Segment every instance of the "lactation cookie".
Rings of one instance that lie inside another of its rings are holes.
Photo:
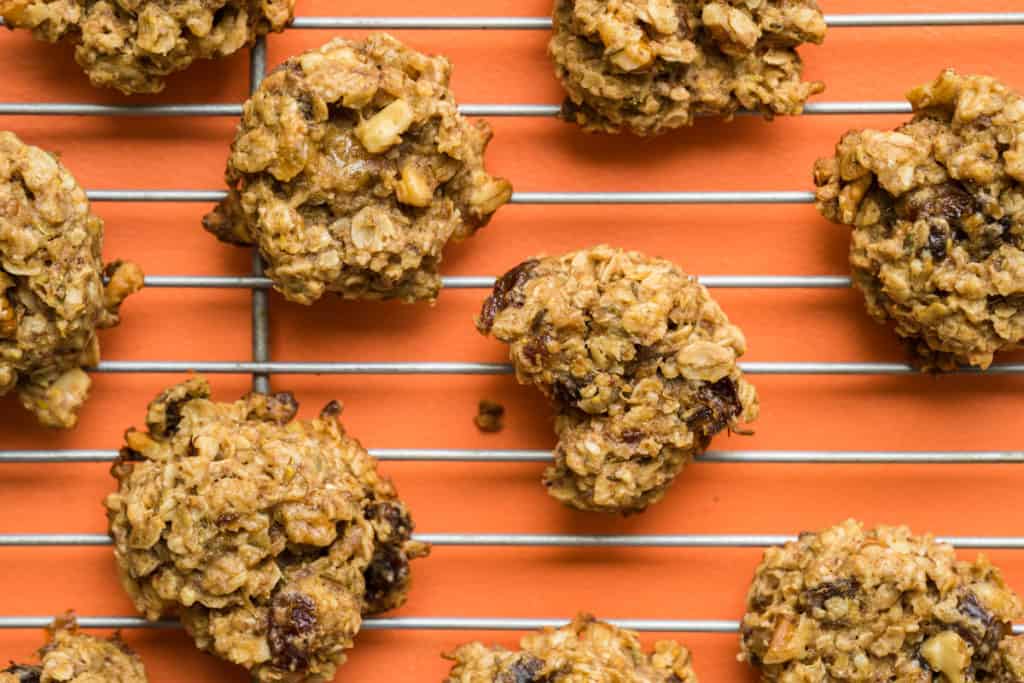
[[[735,430],[758,417],[756,389],[744,379],[737,362],[746,350],[745,339],[702,285],[668,261],[603,246],[562,255],[528,260],[499,278],[477,321],[478,330],[508,344],[518,381],[537,386],[553,403],[557,412],[555,464],[545,472],[544,482],[551,495],[566,504],[584,510],[627,513],[640,511],[661,499],[676,476],[722,430]]]

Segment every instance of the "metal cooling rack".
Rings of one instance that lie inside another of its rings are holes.
[[[235,362],[103,361],[92,371],[116,373],[171,373],[252,374],[254,391],[268,391],[271,374],[511,374],[509,364],[424,362],[316,362],[272,362],[269,341],[268,281],[257,252],[254,256],[252,276],[146,276],[146,286],[158,288],[231,288],[252,290],[252,360]],[[442,534],[416,534],[416,538],[439,546],[733,548],[778,545],[796,538],[783,535],[640,535]],[[709,451],[697,460],[720,463],[917,464],[1024,464],[1024,451],[786,451]],[[515,204],[772,204],[813,203],[813,193],[804,191],[742,191],[728,192],[517,192],[509,202]],[[413,29],[480,30],[549,30],[552,22],[547,17],[296,17],[292,29],[406,30]],[[184,104],[145,106],[100,105],[79,103],[0,103],[0,115],[145,117],[240,116],[241,104]],[[975,12],[971,13],[837,14],[825,15],[829,28],[1024,25],[1024,12]],[[363,629],[420,630],[528,630],[567,623],[562,619],[404,617],[366,619]],[[548,451],[459,449],[369,449],[379,460],[423,462],[540,462],[552,459]],[[758,362],[741,364],[748,374],[791,375],[909,374],[917,371],[903,363]],[[844,288],[851,286],[847,276],[725,276],[702,276],[699,281],[711,288]],[[224,191],[156,190],[94,190],[87,193],[93,202],[217,202],[226,195]],[[612,623],[638,631],[736,633],[740,624],[733,620],[685,620],[609,619]],[[0,450],[0,464],[104,462],[114,460],[116,450],[25,451]],[[110,537],[100,534],[0,534],[0,547],[110,546]],[[906,102],[819,102],[806,105],[804,115],[897,114],[912,111]],[[556,116],[559,106],[542,104],[472,104],[459,107],[468,116]],[[149,622],[139,617],[82,616],[78,621],[84,628],[177,628],[176,621]],[[961,549],[1024,549],[1024,537],[971,537],[938,538]],[[250,92],[254,92],[266,72],[266,42],[260,38],[250,52]],[[0,629],[42,628],[53,622],[50,616],[0,616]],[[494,284],[491,276],[443,277],[445,289],[488,289]],[[1024,374],[1024,363],[994,365],[987,374]],[[1013,631],[1024,634],[1024,625],[1016,625]]]

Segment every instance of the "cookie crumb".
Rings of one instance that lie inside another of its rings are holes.
[[[502,404],[490,400],[484,399],[479,402],[478,409],[478,413],[474,419],[474,423],[481,432],[492,433],[500,432],[504,428],[503,418],[506,410]]]

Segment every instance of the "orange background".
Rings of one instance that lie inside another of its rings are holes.
[[[424,532],[617,533],[796,533],[854,516],[871,523],[905,523],[943,535],[1020,535],[1018,497],[1024,477],[1015,466],[892,466],[697,464],[679,480],[665,501],[639,516],[622,519],[563,510],[538,485],[543,464],[385,463]],[[440,549],[414,565],[414,591],[400,616],[565,617],[585,609],[607,618],[739,619],[746,589],[761,549]],[[489,168],[511,179],[518,190],[807,190],[811,166],[849,127],[892,127],[905,116],[810,116],[778,120],[701,121],[695,128],[652,140],[587,136],[549,118],[495,118]],[[445,274],[497,274],[536,252],[555,253],[606,242],[671,258],[693,274],[845,274],[846,230],[825,222],[810,205],[782,206],[550,207],[508,206],[477,237],[446,252]],[[764,409],[754,437],[719,436],[716,449],[1021,449],[1021,377],[756,377]],[[508,376],[281,376],[273,387],[294,390],[308,417],[333,397],[345,401],[344,423],[367,447],[550,448],[554,443],[548,404]],[[58,151],[85,188],[218,189],[235,121],[229,118],[128,119],[0,117],[0,129],[12,129],[30,143]],[[444,291],[436,307],[324,301],[308,309],[271,297],[274,360],[373,360],[504,361],[505,348],[476,334],[472,322],[484,291]],[[827,81],[820,101],[893,100],[947,66],[995,75],[1024,89],[1024,27],[832,29],[823,47],[803,47],[808,77]],[[718,300],[749,337],[748,361],[875,361],[904,359],[890,332],[868,320],[853,290],[717,290]],[[128,301],[122,327],[102,334],[105,359],[244,360],[250,356],[248,291],[150,289]],[[461,103],[556,103],[561,96],[545,54],[545,31],[411,31],[395,33],[417,49],[448,55],[456,66],[453,87]],[[72,606],[85,616],[133,614],[116,581],[109,548],[0,548],[0,614],[51,615]],[[107,222],[106,256],[135,258],[149,274],[245,274],[249,253],[216,243],[198,224],[208,205],[103,203],[94,208]],[[0,532],[104,532],[101,498],[113,487],[105,464],[0,465]],[[65,433],[40,429],[11,397],[0,400],[0,449],[118,448],[125,427],[142,424],[146,402],[178,376],[101,374],[77,430]],[[520,633],[364,632],[337,680],[369,682],[441,680],[448,668],[439,654],[473,637],[512,646]],[[5,31],[0,34],[0,101],[125,102],[117,93],[93,90],[69,52]],[[413,5],[395,0],[299,0],[299,15],[542,15],[549,0],[430,0]],[[245,681],[244,671],[197,653],[181,631],[133,630],[124,638],[141,652],[153,681]],[[203,64],[173,78],[164,95],[133,102],[240,102],[247,93],[247,55]],[[753,681],[754,676],[735,663],[736,635],[683,634],[703,681]],[[821,0],[826,12],[1020,10],[1020,0],[946,1]],[[270,64],[326,41],[337,32],[296,30],[270,37]],[[507,428],[498,435],[480,435],[471,423],[479,398],[497,398],[507,406]],[[24,658],[41,643],[38,631],[2,631],[0,658]],[[1012,585],[1024,590],[1024,552],[991,552]],[[248,376],[211,376],[218,398],[232,400],[248,389]]]

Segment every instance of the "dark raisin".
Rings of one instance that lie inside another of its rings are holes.
[[[1010,633],[1011,629],[1010,625],[998,619],[981,605],[972,592],[966,592],[961,598],[958,604],[958,609],[960,613],[978,624],[970,623],[957,628],[958,633],[976,649],[995,650],[1002,639]]]
[[[363,516],[368,520],[380,520],[391,528],[391,536],[403,541],[408,539],[411,535],[413,528],[411,519],[404,507],[392,502],[380,502],[366,508]]]
[[[321,409],[320,417],[325,419],[332,418],[336,418],[341,415],[343,408],[342,404],[336,400],[332,400]]]
[[[950,226],[958,225],[962,219],[977,212],[977,202],[963,187],[954,183],[946,183],[917,192],[907,200],[906,207],[910,220],[917,220],[921,218],[938,218],[945,219]]]
[[[474,419],[474,423],[481,432],[493,433],[501,431],[503,427],[503,417],[506,409],[499,403],[485,399],[478,402],[478,413]]]
[[[543,661],[529,654],[523,654],[504,672],[499,675],[498,683],[541,683],[547,679],[547,676],[542,677],[539,675],[544,667]]]
[[[218,516],[216,520],[216,524],[220,526],[227,526],[232,525],[240,519],[240,516],[236,513],[225,513]]]
[[[628,429],[622,433],[621,437],[626,443],[635,444],[640,442],[644,437],[644,432],[637,429]]]
[[[535,259],[530,259],[520,264],[508,272],[496,281],[491,295],[484,302],[477,325],[479,330],[485,334],[491,330],[496,315],[510,306],[521,307],[525,301],[522,289],[533,276],[539,262]]]
[[[552,340],[548,334],[543,334],[538,337],[533,338],[525,344],[522,351],[523,355],[532,365],[539,366],[541,361],[548,356],[547,344]]]
[[[182,419],[181,410],[183,405],[189,401],[193,397],[187,396],[179,400],[168,402],[165,409],[165,422],[164,433],[168,435],[173,435],[177,430]]]
[[[33,666],[19,665],[11,661],[11,665],[0,673],[11,674],[16,677],[19,683],[40,683],[42,671],[40,667]]]
[[[408,560],[397,546],[390,544],[382,544],[377,546],[369,564],[364,571],[366,611],[367,615],[391,608],[390,596],[408,582],[409,574],[409,567]]]
[[[947,255],[947,245],[948,237],[945,231],[939,226],[933,225],[930,230],[926,248],[931,252],[933,260],[938,261],[944,260]]]
[[[283,592],[275,596],[269,611],[268,640],[275,667],[292,672],[305,670],[308,666],[311,656],[310,649],[317,624],[316,606],[311,598],[301,593],[291,592]]]
[[[730,378],[724,377],[716,382],[701,385],[696,392],[696,399],[699,404],[692,415],[688,418],[687,423],[691,430],[697,432],[708,438],[726,428],[741,411],[741,406],[735,385]]]
[[[574,404],[581,398],[580,389],[575,379],[569,377],[556,381],[552,387],[553,398],[564,406],[570,406]]]
[[[859,581],[853,578],[842,578],[835,581],[824,583],[804,591],[804,600],[813,608],[821,609],[830,598],[837,597],[852,598],[861,588]]]

